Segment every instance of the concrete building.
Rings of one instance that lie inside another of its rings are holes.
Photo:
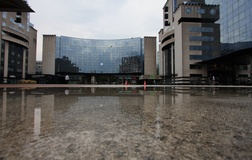
[[[167,0],[163,9],[163,27],[159,33],[159,43],[160,41],[159,50],[159,75],[162,76],[164,84],[198,84],[205,83],[208,75],[206,68],[198,62],[214,58],[219,56],[220,46],[220,31],[219,24],[215,23],[219,18],[219,5],[207,5],[204,0]]]
[[[43,35],[43,53],[42,62],[43,60],[42,74],[46,76],[57,76],[58,82],[51,82],[47,81],[46,83],[62,83],[66,74],[70,76],[70,83],[103,84],[101,83],[112,84],[137,83],[142,80],[152,81],[158,78],[156,71],[156,37],[133,38],[123,39],[102,40],[77,38],[63,36],[49,35]]]
[[[32,27],[34,26],[30,23],[29,16],[28,12],[33,12],[32,11],[25,1],[11,1],[5,2],[1,2],[1,7],[0,18],[0,23],[1,31],[0,38],[1,42],[0,49],[1,50],[0,55],[0,83],[15,83],[17,80],[26,78],[27,74],[35,74],[36,62],[36,52],[37,34],[37,30]]]

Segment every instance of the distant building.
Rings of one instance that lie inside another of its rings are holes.
[[[214,23],[219,19],[219,5],[207,5],[204,0],[167,0],[163,9],[163,27],[159,33],[159,43],[160,41],[159,50],[159,75],[162,76],[164,84],[199,84],[204,83],[208,75],[206,69],[199,62],[217,57],[220,55],[220,27],[218,23]]]
[[[1,31],[0,38],[1,42],[0,49],[0,83],[15,83],[17,80],[26,78],[27,74],[35,74],[36,62],[36,54],[37,34],[37,30],[33,28],[33,26],[30,22],[29,18],[29,14],[28,12],[32,11],[24,1],[15,1],[21,8],[13,8],[13,6],[8,6],[6,3],[2,9],[0,6],[2,12],[0,12],[0,23]],[[12,12],[6,12],[10,10]],[[17,12],[13,11],[17,10]]]
[[[42,74],[47,75],[54,75],[62,78],[68,74],[70,78],[69,83],[109,83],[107,84],[115,83],[119,84],[130,83],[136,83],[140,80],[156,78],[156,37],[133,38],[123,39],[102,40],[77,38],[63,36],[49,35],[43,35],[43,63]]]

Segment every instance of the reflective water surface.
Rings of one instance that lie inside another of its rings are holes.
[[[250,89],[228,88],[173,88],[73,88],[1,89],[0,96],[0,160],[19,159],[89,159],[211,159],[252,159],[252,94]]]

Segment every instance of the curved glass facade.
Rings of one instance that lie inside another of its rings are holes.
[[[219,21],[220,25],[221,39],[220,38],[221,44],[222,54],[224,53],[228,53],[234,51],[252,47],[252,9],[251,11],[252,5],[252,1],[250,0],[206,0],[207,5],[208,4],[219,4],[220,6],[220,17]]]
[[[63,36],[56,36],[56,55],[55,72],[57,73],[61,72],[74,73],[107,73],[111,74],[116,73],[143,73],[143,39],[141,38],[120,39],[112,40],[101,40],[87,39],[75,38]]]

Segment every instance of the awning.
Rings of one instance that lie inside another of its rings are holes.
[[[32,10],[29,6],[26,1],[22,0],[0,0],[0,12],[34,12],[34,10]]]

